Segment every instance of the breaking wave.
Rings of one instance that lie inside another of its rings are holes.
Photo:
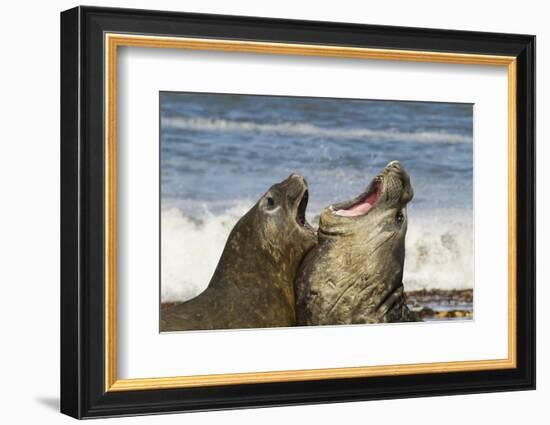
[[[177,207],[164,208],[161,213],[161,302],[183,301],[194,297],[202,292],[208,284],[220,257],[229,233],[239,218],[252,206],[252,202],[242,201],[218,214],[213,214],[205,207],[199,218],[190,217]],[[405,290],[434,289],[458,289],[473,288],[473,234],[470,216],[440,211],[429,217],[422,217],[420,211],[417,218],[411,210],[406,243],[406,255],[404,275]]]
[[[439,211],[428,217],[415,217],[409,213],[409,224],[406,239],[406,251],[403,281],[406,290],[437,289],[472,289],[474,282],[474,253],[472,216],[465,213],[450,213],[446,211]]]
[[[250,132],[271,135],[298,136],[312,136],[336,139],[370,139],[380,141],[392,141],[426,143],[438,142],[455,143],[472,143],[472,137],[453,133],[428,131],[412,132],[405,132],[394,130],[379,130],[364,128],[326,128],[307,123],[284,122],[272,123],[260,123],[252,121],[241,121],[211,118],[162,117],[162,127],[166,128],[215,132],[230,132],[239,133]]]

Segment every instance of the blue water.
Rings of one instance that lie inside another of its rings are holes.
[[[330,204],[356,196],[389,161],[398,159],[411,176],[415,197],[409,205],[409,225],[404,283],[408,289],[436,288],[468,288],[473,286],[472,200],[473,156],[473,106],[468,104],[388,101],[162,92],[160,96],[161,195],[163,234],[163,290],[171,287],[164,299],[183,298],[181,286],[203,287],[208,281],[208,272],[203,276],[197,268],[195,277],[189,277],[190,268],[201,259],[209,258],[204,268],[214,268],[228,232],[235,221],[273,184],[296,172],[305,176],[309,184],[308,218],[313,225],[322,209]]]
[[[304,175],[310,186],[310,212],[317,214],[324,205],[356,195],[390,160],[399,159],[411,176],[415,191],[414,207],[447,207],[472,208],[473,139],[472,105],[433,103],[238,95],[179,93],[164,93],[160,94],[161,116],[161,153],[162,201],[191,205],[193,200],[208,203],[216,210],[237,199],[257,199],[271,185],[295,171]]]

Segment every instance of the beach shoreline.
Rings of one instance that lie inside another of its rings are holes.
[[[419,318],[425,321],[459,319],[473,319],[473,289],[461,289],[457,290],[449,289],[422,289],[424,290],[406,291],[407,306],[420,317]]]
[[[411,311],[415,312],[421,321],[459,320],[464,320],[473,319],[473,289],[461,289],[457,290],[449,289],[423,289],[423,290],[406,291],[406,302]],[[165,302],[160,305],[161,312],[166,309],[180,302]]]

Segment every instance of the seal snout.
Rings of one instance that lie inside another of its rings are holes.
[[[301,175],[293,172],[284,182],[288,198],[292,207],[295,212],[295,218],[298,225],[304,227],[310,227],[306,220],[306,212],[309,196],[308,185],[306,179]]]
[[[384,174],[386,174],[386,178],[391,181],[391,180],[398,179],[401,187],[401,192],[399,201],[403,204],[408,203],[413,197],[413,190],[411,185],[409,176],[400,162],[395,160],[388,163],[384,170]],[[389,184],[388,186],[396,187],[395,183],[393,184]]]
[[[288,181],[290,186],[291,185],[296,186],[296,188],[305,188],[307,191],[308,185],[306,180],[302,175],[295,173],[293,173],[285,180]]]
[[[301,175],[297,173],[291,173],[288,178],[289,179],[297,179],[301,180],[305,182],[305,178]]]
[[[306,180],[303,176],[299,174],[293,173],[283,182],[284,185],[289,198],[296,200],[303,197],[305,192],[308,190],[308,185]]]
[[[401,177],[402,176],[408,176],[404,168],[401,163],[397,160],[396,160],[389,162],[384,169],[384,173],[395,173]]]

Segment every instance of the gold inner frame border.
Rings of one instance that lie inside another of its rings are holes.
[[[105,391],[127,391],[280,382],[419,374],[491,370],[515,368],[517,364],[516,341],[517,323],[516,319],[517,297],[516,293],[517,277],[517,231],[516,227],[517,213],[516,161],[517,141],[516,116],[516,57],[505,56],[385,49],[246,41],[106,33],[104,37],[105,55],[105,117],[104,141],[105,153],[105,212],[105,271],[104,275],[105,303],[104,331],[105,345],[105,366],[104,373]],[[206,375],[117,379],[116,269],[117,261],[116,223],[117,199],[116,165],[117,161],[116,121],[117,77],[117,52],[119,46],[134,47],[161,48],[270,54],[335,57],[346,58],[416,62],[503,66],[507,68],[508,78],[508,357],[503,359],[350,367],[237,373]]]

